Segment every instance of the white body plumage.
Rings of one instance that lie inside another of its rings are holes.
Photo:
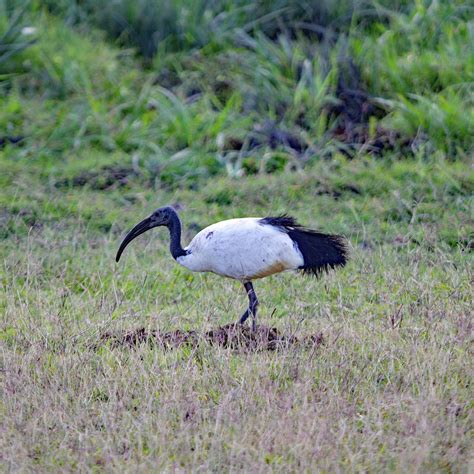
[[[185,249],[189,254],[177,258],[177,262],[192,271],[202,272],[207,271],[245,282],[287,270],[296,270],[304,264],[303,256],[296,243],[292,240],[284,229],[262,223],[261,218],[242,218],[222,221],[207,227],[198,233]]]

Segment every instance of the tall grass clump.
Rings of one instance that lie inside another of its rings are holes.
[[[390,16],[390,21],[387,25],[378,24],[377,34],[368,36],[355,33],[352,45],[358,61],[362,66],[365,78],[374,94],[389,101],[391,111],[386,121],[409,135],[423,134],[431,144],[433,149],[441,149],[451,157],[470,151],[474,146],[474,103],[472,98],[474,89],[474,31],[472,27],[474,8],[460,1],[454,2],[419,2],[407,13],[395,13]]]
[[[175,51],[184,51],[195,48],[199,48],[211,42],[222,43],[227,37],[227,33],[240,25],[245,14],[249,10],[248,5],[241,5],[225,0],[199,0],[191,2],[184,0],[173,1],[167,0],[115,0],[111,1],[101,0],[86,0],[78,4],[65,0],[58,4],[54,2],[47,2],[50,11],[66,17],[69,23],[83,24],[88,23],[104,30],[108,36],[122,46],[135,48],[146,59],[150,59],[159,52],[162,54]]]
[[[26,0],[22,2],[14,1],[0,0],[0,80],[2,80],[2,75],[5,75],[22,72],[23,68],[21,62],[21,53],[36,42],[35,36],[36,29],[28,24],[26,20],[26,16],[30,2]]]
[[[239,30],[250,32],[258,30],[273,38],[282,33],[293,35],[299,31],[311,37],[332,36],[339,31],[348,31],[355,18],[360,18],[362,23],[369,24],[387,14],[370,0],[350,0],[313,2],[288,0],[250,2],[246,0],[231,1],[227,0],[199,0],[195,1],[143,0],[83,1],[63,0],[59,2],[45,2],[51,11],[66,17],[69,23],[80,23],[89,22],[101,28],[113,39],[123,46],[136,48],[141,55],[149,59],[158,54],[195,49],[211,44],[223,46],[234,38]],[[406,1],[401,0],[396,2],[387,2],[392,9],[398,10],[406,5]]]

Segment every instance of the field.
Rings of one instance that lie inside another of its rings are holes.
[[[152,0],[116,2],[128,28],[101,2],[0,2],[0,310],[1,398],[0,465],[4,472],[473,472],[474,466],[473,367],[474,129],[474,10],[464,2],[327,2],[301,9],[298,2],[168,2]],[[231,217],[291,214],[310,227],[347,236],[352,255],[348,266],[317,279],[286,273],[256,281],[262,328],[277,328],[281,343],[224,341],[209,337],[209,332],[236,321],[248,303],[240,283],[209,274],[193,274],[176,264],[169,254],[167,230],[153,230],[133,242],[117,265],[114,254],[127,230],[155,209],[167,203],[177,207],[183,220],[185,244],[204,226]],[[186,344],[175,340],[187,332],[194,334]],[[175,335],[170,344],[158,335]]]

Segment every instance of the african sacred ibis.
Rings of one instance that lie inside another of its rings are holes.
[[[210,272],[242,282],[249,298],[249,306],[240,319],[241,324],[252,314],[252,327],[255,331],[258,301],[251,281],[287,270],[302,270],[305,274],[319,275],[322,271],[345,265],[348,253],[344,238],[340,236],[323,234],[301,226],[291,217],[239,218],[222,221],[209,226],[198,233],[186,248],[181,247],[181,223],[177,213],[172,207],[166,206],[158,209],[134,227],[126,236],[120,246],[116,256],[118,262],[126,246],[134,239],[143,233],[157,226],[166,226],[170,234],[170,250],[173,257],[178,263],[192,271],[201,272]]]

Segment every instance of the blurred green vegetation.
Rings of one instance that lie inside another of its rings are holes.
[[[3,147],[2,160],[12,156],[29,164],[40,163],[43,175],[77,162],[89,166],[91,157],[101,156],[104,166],[112,162],[131,167],[154,180],[170,185],[185,185],[219,173],[234,176],[299,169],[341,153],[354,158],[368,154],[401,158],[437,154],[449,160],[472,158],[474,130],[474,7],[460,1],[375,2],[358,0],[334,2],[248,1],[201,0],[196,2],[155,0],[75,1],[0,0],[0,137]]]

